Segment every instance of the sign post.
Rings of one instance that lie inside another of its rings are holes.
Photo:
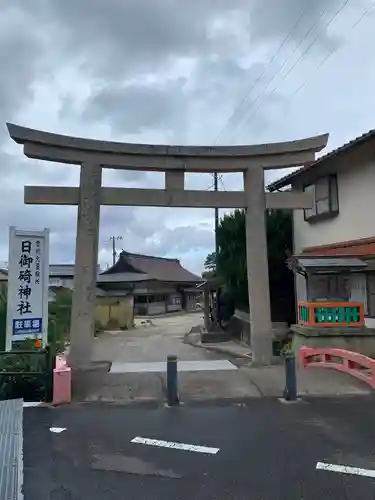
[[[29,338],[41,341],[43,347],[47,346],[48,326],[48,294],[49,272],[49,228],[42,231],[33,231],[19,230],[11,225],[9,236],[8,298],[7,307],[6,351],[11,351],[13,342],[21,341]]]

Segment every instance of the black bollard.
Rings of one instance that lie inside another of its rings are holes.
[[[283,395],[285,400],[290,401],[297,401],[297,392],[296,369],[295,354],[290,345],[284,349],[283,353],[285,360],[285,387]]]
[[[167,360],[167,400],[168,406],[175,406],[179,405],[178,391],[177,368],[177,356],[173,355],[168,355]]]

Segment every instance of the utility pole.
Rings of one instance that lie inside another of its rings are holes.
[[[217,264],[216,264],[219,251],[218,240],[217,233],[218,235],[219,215],[219,211],[218,207],[215,207],[215,262],[215,273],[217,269]],[[219,289],[217,286],[216,291],[216,320],[218,324],[219,325],[220,325],[220,321],[219,300]],[[214,171],[214,191],[217,192],[218,190],[218,173]]]
[[[218,242],[217,235],[219,219],[219,209],[217,208],[215,208],[215,251],[216,257],[218,254]],[[214,191],[217,192],[218,190],[218,175],[216,171],[214,174]]]
[[[110,239],[112,242],[112,255],[113,265],[115,265],[116,261],[117,252],[116,251],[116,241],[124,239],[121,237],[123,236],[111,236]]]

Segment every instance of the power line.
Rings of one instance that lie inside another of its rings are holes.
[[[219,179],[224,190],[225,191],[227,191],[226,186],[225,188],[224,182],[222,178],[222,176],[220,176],[220,179]]]
[[[238,113],[241,112],[241,109],[249,97],[252,91],[265,73],[268,68],[276,58],[302,20],[306,12],[306,8],[301,14],[276,51],[265,66],[260,74],[253,83],[250,89],[244,97],[236,107],[229,119],[222,129],[221,129],[214,142],[216,144],[225,130],[231,126],[236,121]],[[309,34],[314,28],[325,13],[327,9],[324,9],[318,19],[309,29],[305,34],[301,41],[297,44],[292,53],[293,54],[303,42]],[[217,245],[217,231],[219,215],[218,209],[215,207],[215,249],[218,250]],[[283,68],[289,59],[286,60],[279,70],[268,83],[262,92],[264,92]],[[214,190],[218,192],[218,175],[216,171],[213,175],[214,181]],[[250,104],[250,108],[259,98],[261,94],[259,94],[257,98]],[[222,178],[220,178],[222,184],[225,190],[225,187]],[[345,0],[343,7],[350,0]],[[247,112],[246,110],[242,118],[246,117]],[[241,117],[239,123],[241,125]]]
[[[231,126],[233,121],[235,123],[237,113],[241,111],[241,108],[245,103],[258,82],[259,82],[269,67],[276,58],[280,52],[302,20],[307,10],[306,8],[301,14],[291,29],[282,42],[279,46],[277,50],[269,60],[253,83],[249,91],[245,95],[235,108],[232,114],[226,123],[222,128],[216,138],[213,144],[216,144],[225,130]]]
[[[322,59],[316,66],[311,73],[312,74],[316,75],[316,70],[323,66],[326,62],[332,55],[340,50],[341,46],[336,46],[325,56]],[[372,11],[375,6],[375,0],[365,9],[365,10],[356,22],[351,26],[350,30],[354,30],[367,15]],[[310,74],[290,97],[291,100],[295,97],[306,84],[311,81]]]
[[[204,190],[207,191],[208,191],[212,189],[213,188],[215,188],[215,181],[214,181]],[[221,180],[222,176],[223,175],[219,175],[218,178],[218,180]],[[210,174],[213,176],[216,174]]]
[[[285,80],[286,77],[292,72],[295,67],[303,61],[307,54],[318,41],[320,39],[320,35],[319,35],[313,39],[313,40],[306,48],[301,55],[297,60],[282,77],[281,81]],[[338,16],[346,6],[350,0],[345,0],[339,8],[325,25],[326,30]],[[252,106],[263,95],[265,91],[269,86],[275,78],[282,70],[288,60],[286,60],[279,70],[263,89],[257,97],[255,101],[253,101]],[[256,109],[251,115],[251,116],[246,118],[246,114],[247,116],[251,110],[252,105],[246,113],[243,121],[238,125],[240,126],[244,125],[247,121],[253,118],[261,108],[262,104],[260,104]],[[272,96],[277,89],[277,85],[266,98],[263,104]],[[320,18],[323,16],[321,14]],[[296,51],[294,50],[292,54]]]
[[[285,66],[289,60],[290,56],[292,56],[296,51],[302,44],[306,39],[314,28],[315,28],[322,17],[323,17],[327,10],[326,7],[320,14],[319,18],[312,24],[305,34],[296,45],[293,50],[289,57],[285,59],[282,65],[272,78],[268,83],[261,93],[265,90],[268,86],[272,82]],[[243,105],[244,101],[246,101],[249,96],[252,88],[245,99],[239,104],[239,108]],[[250,109],[253,103],[257,101],[260,97],[259,93],[255,100],[250,103]],[[246,110],[244,110],[242,118],[246,115]],[[235,129],[235,131],[238,127],[238,123]]]

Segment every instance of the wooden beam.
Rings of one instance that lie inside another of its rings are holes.
[[[211,208],[246,208],[245,192],[241,191],[196,191],[188,190],[182,191],[174,190],[122,188],[101,187],[101,205],[114,206],[139,206],[172,207]],[[51,205],[79,205],[79,187],[41,186],[26,186],[24,192],[24,204]],[[312,207],[312,197],[305,193],[287,193],[266,193],[266,207],[272,209],[303,209]]]

